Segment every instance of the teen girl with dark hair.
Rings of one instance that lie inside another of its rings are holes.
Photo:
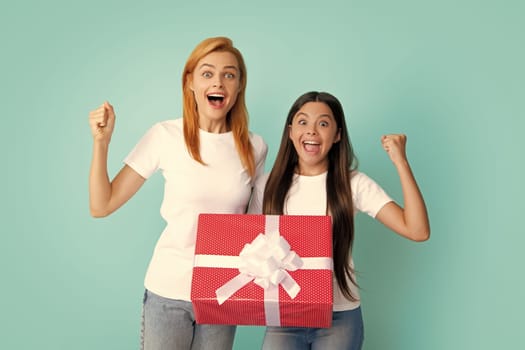
[[[360,349],[363,342],[363,324],[356,281],[353,268],[352,247],[354,236],[354,214],[359,211],[367,213],[395,232],[413,241],[424,241],[429,238],[430,230],[425,204],[409,165],[405,151],[406,135],[386,135],[381,138],[381,143],[397,170],[403,192],[404,208],[392,200],[379,185],[366,175],[356,170],[357,164],[348,133],[343,109],[337,98],[325,92],[308,92],[297,99],[289,111],[275,163],[269,175],[257,181],[249,212],[278,215],[328,215],[332,216],[333,237],[334,287],[333,324],[329,329],[268,327],[264,340],[263,349],[339,349]]]

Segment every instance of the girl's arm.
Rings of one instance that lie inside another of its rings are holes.
[[[406,156],[406,135],[397,134],[383,136],[381,140],[383,147],[389,156],[397,170],[399,176],[403,194],[404,204],[404,208],[400,207],[397,203],[391,202],[385,205],[376,215],[376,219],[395,232],[405,237],[414,241],[424,241],[428,239],[430,235],[430,228],[428,216],[424,200],[418,186],[413,174]]]
[[[110,140],[114,128],[115,118],[113,107],[106,101],[102,106],[90,113],[89,118],[89,122],[94,141],[93,146],[93,155],[91,165],[89,180],[89,191],[90,211],[92,216],[97,217],[103,217],[109,215],[121,206],[130,198],[134,195],[146,180],[126,164],[111,182],[110,182],[107,172],[107,159]]]

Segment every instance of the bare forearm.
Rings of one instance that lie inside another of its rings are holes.
[[[395,162],[395,166],[398,172],[402,189],[404,202],[404,219],[408,233],[413,240],[422,241],[428,239],[430,234],[430,227],[425,203],[409,164],[406,160]]]
[[[95,141],[93,145],[93,152],[89,180],[89,198],[91,215],[95,217],[99,217],[108,215],[106,208],[107,208],[111,195],[111,185],[107,171],[108,145],[107,143]]]

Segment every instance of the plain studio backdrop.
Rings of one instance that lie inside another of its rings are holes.
[[[352,139],[362,169],[399,201],[403,200],[395,169],[379,145],[382,133],[407,133],[408,155],[427,204],[432,228],[431,240],[419,244],[400,238],[366,216],[358,216],[354,255],[359,273],[367,350],[514,349],[522,342],[525,287],[523,280],[523,153],[525,57],[522,1],[384,1],[268,1],[251,4],[245,1],[48,1],[9,2],[0,4],[0,73],[2,171],[0,260],[2,283],[0,302],[0,336],[3,349],[138,349],[144,273],[164,223],[159,214],[163,182],[161,174],[154,175],[131,201],[107,219],[92,219],[88,207],[88,176],[92,143],[87,113],[108,99],[115,107],[117,120],[109,156],[110,177],[120,169],[123,159],[148,128],[158,121],[181,117],[181,74],[186,58],[197,43],[209,36],[229,35],[245,57],[248,70],[247,100],[251,130],[263,136],[269,145],[267,171],[273,163],[286,114],[294,99],[308,90],[330,91],[343,102]],[[234,349],[257,349],[261,343],[264,327],[239,327]]]

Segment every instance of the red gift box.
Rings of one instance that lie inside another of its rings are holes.
[[[331,326],[333,297],[332,288],[332,243],[331,220],[329,216],[321,216],[214,214],[200,214],[198,224],[192,284],[191,296],[197,324],[261,325],[295,327],[327,328]]]

